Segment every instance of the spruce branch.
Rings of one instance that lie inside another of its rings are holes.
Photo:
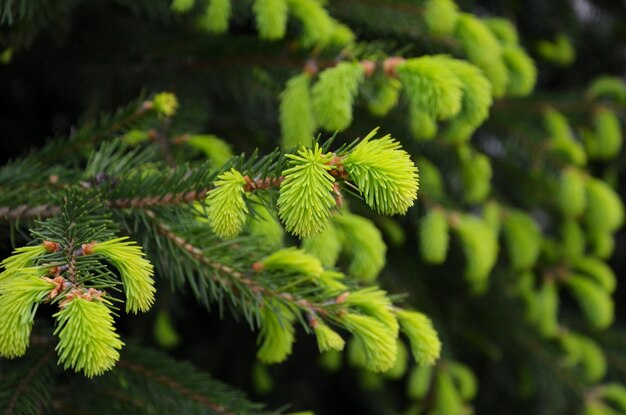
[[[121,359],[118,363],[119,367],[130,371],[142,377],[149,379],[154,382],[158,383],[205,407],[221,415],[235,415],[235,413],[227,410],[224,406],[215,404],[205,396],[188,388],[173,378],[164,374],[158,374],[145,366],[135,362],[124,359]]]
[[[228,276],[229,280],[225,280],[221,278],[216,274],[212,274],[212,279],[219,284],[226,288],[235,288],[230,280],[246,288],[249,292],[262,295],[271,298],[276,297],[306,311],[314,311],[323,315],[329,314],[322,304],[312,303],[305,299],[301,298],[295,298],[290,293],[273,290],[263,285],[254,279],[254,275],[251,271],[243,272],[225,264],[219,262],[205,255],[204,251],[199,247],[194,245],[181,236],[174,232],[170,226],[159,220],[157,215],[154,211],[146,210],[146,215],[153,220],[158,232],[173,242],[177,246],[193,258],[205,265],[215,270]]]
[[[51,349],[45,352],[36,353],[36,359],[30,358],[31,365],[26,365],[22,364],[20,368],[14,368],[12,373],[6,375],[1,383],[0,403],[4,409],[3,414],[8,415],[18,413],[38,413],[49,404],[50,396],[49,389],[52,385],[52,375],[55,371],[55,367],[53,359],[55,352]],[[22,367],[28,370],[24,373],[20,372]],[[8,385],[12,380],[16,380],[16,384]],[[14,379],[19,372],[17,379]]]

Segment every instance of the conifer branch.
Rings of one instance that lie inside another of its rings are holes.
[[[202,189],[186,191],[162,195],[146,196],[134,198],[128,198],[112,199],[104,202],[104,206],[114,209],[142,208],[148,208],[158,206],[168,206],[183,204],[188,204],[193,202],[205,200],[211,189],[206,187]],[[31,206],[22,204],[16,207],[0,206],[0,219],[12,221],[23,219],[48,218],[58,215],[61,211],[60,206],[47,204]],[[246,183],[244,188],[247,192],[251,192],[259,190],[267,190],[273,188],[279,188],[283,179],[282,175],[277,178],[263,178],[251,179],[245,175]]]
[[[22,219],[45,218],[51,217],[59,214],[61,210],[59,206],[45,204],[43,205],[38,205],[34,206],[22,205],[15,207],[0,206],[0,219],[12,221]]]
[[[20,378],[19,382],[16,387],[12,390],[11,397],[5,410],[4,414],[8,415],[16,413],[16,407],[21,396],[25,389],[27,389],[30,385],[32,380],[45,365],[51,360],[55,353],[53,349],[51,349],[43,354],[24,376]]]
[[[327,315],[328,313],[323,304],[319,304],[313,303],[305,299],[298,299],[289,293],[275,291],[264,286],[253,279],[251,274],[244,273],[229,266],[216,261],[206,256],[200,248],[190,243],[184,238],[176,233],[166,224],[158,220],[156,213],[150,210],[145,210],[146,215],[153,220],[158,232],[176,244],[181,249],[188,253],[191,257],[212,268],[227,275],[248,288],[253,293],[263,295],[270,297],[276,297],[308,312],[314,311],[323,315]],[[230,283],[221,279],[215,274],[212,280],[228,288],[232,288]]]
[[[223,406],[216,404],[208,399],[207,397],[186,387],[172,378],[164,374],[158,374],[146,367],[136,362],[134,362],[124,359],[122,359],[116,364],[121,368],[127,369],[139,375],[147,378],[171,389],[193,401],[220,415],[235,415],[235,413],[228,410]]]

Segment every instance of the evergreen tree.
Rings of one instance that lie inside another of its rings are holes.
[[[623,3],[610,1],[296,0],[146,0],[84,1],[0,0],[0,146],[6,159],[0,170],[0,410],[5,414],[146,413],[269,414],[273,413],[450,414],[488,413],[626,415],[626,331],[619,315],[622,238],[615,236],[625,220],[619,181],[623,173],[622,135],[626,104]]]

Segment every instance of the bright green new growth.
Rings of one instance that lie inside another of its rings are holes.
[[[420,178],[420,191],[429,198],[438,201],[442,200],[444,196],[444,187],[443,178],[437,166],[427,159],[423,157],[419,157],[416,164],[419,166]]]
[[[591,246],[591,255],[592,255],[600,259],[604,259],[605,260],[611,257],[614,251],[615,245],[615,241],[611,232],[609,231],[601,231],[593,234],[589,235],[589,242]]]
[[[263,259],[261,262],[263,269],[272,270],[281,270],[295,273],[315,278],[321,275],[324,270],[322,264],[319,259],[312,255],[310,255],[301,250],[294,247],[290,247],[276,252]]]
[[[584,336],[570,332],[564,332],[559,339],[566,354],[565,361],[565,366],[578,366],[582,369],[585,379],[590,382],[597,382],[605,376],[607,367],[606,359],[602,350],[594,341]]]
[[[373,97],[368,97],[368,110],[375,116],[382,117],[388,114],[391,109],[397,105],[402,84],[397,78],[385,77],[377,84],[378,88]]]
[[[393,367],[382,374],[388,379],[399,379],[403,377],[406,372],[408,364],[409,356],[408,351],[406,347],[403,342],[398,339],[397,342],[397,353],[396,360]]]
[[[409,108],[409,125],[412,136],[417,140],[430,140],[436,137],[438,130],[438,126],[436,120],[426,111],[424,111],[416,106],[410,105]]]
[[[311,146],[315,129],[315,121],[314,119],[309,88],[310,84],[310,76],[306,71],[288,80],[286,84],[285,89],[280,96],[280,121],[282,137],[281,144],[283,149],[288,149],[300,146]]]
[[[585,234],[582,228],[578,222],[572,219],[566,219],[561,225],[560,233],[562,246],[562,250],[564,258],[570,261],[574,261],[583,256],[585,249],[586,242],[585,238]]]
[[[610,383],[602,386],[601,392],[602,398],[617,408],[622,412],[626,412],[626,387],[620,384],[614,383]]]
[[[513,210],[509,210],[505,216],[503,226],[504,236],[507,243],[509,257],[513,270],[526,270],[532,268],[535,264],[540,253],[542,234],[540,229],[536,222],[528,215],[521,211]]]
[[[214,33],[223,33],[227,31],[231,12],[231,4],[230,0],[209,0],[209,2],[206,10],[200,21],[200,26],[207,31]]]
[[[604,182],[600,180],[589,177],[586,183],[587,207],[585,218],[588,227],[592,234],[601,233],[604,231],[612,232],[621,227],[624,221],[624,207],[618,195]]]
[[[419,236],[420,240],[420,250],[422,257],[427,263],[436,264],[440,264],[444,262],[446,258],[449,244],[449,228],[446,215],[441,209],[432,209],[423,217],[420,226]]]
[[[581,215],[585,211],[586,203],[586,191],[585,178],[579,170],[574,168],[567,168],[562,171],[559,183],[558,193],[558,201],[561,212],[567,217],[575,218]]]
[[[458,8],[455,2],[451,0],[427,0],[423,14],[423,16],[426,24],[429,30],[433,35],[440,36],[447,36],[453,34],[458,18]]]
[[[318,347],[321,353],[333,350],[338,351],[343,351],[345,344],[345,342],[341,336],[330,328],[329,326],[321,322],[317,322],[317,325],[313,328],[316,335]]]
[[[170,349],[175,347],[180,344],[181,339],[179,334],[175,328],[169,313],[163,310],[158,313],[154,323],[153,334],[155,342],[161,347],[165,349]]]
[[[307,47],[316,46],[324,46],[330,41],[337,24],[328,14],[322,5],[317,0],[287,0],[289,10],[295,17],[301,21],[302,25],[302,32],[301,39],[303,46]]]
[[[515,97],[520,97],[529,95],[532,91],[535,85],[537,77],[537,69],[533,60],[521,47],[515,46],[505,46],[503,50],[502,56],[505,64],[508,70],[509,78],[509,82],[507,90],[507,95]]]
[[[431,385],[434,370],[433,366],[427,365],[429,366],[416,366],[410,374],[407,383],[407,396],[412,399],[417,400],[421,400],[425,397],[429,390]]]
[[[555,110],[550,108],[544,113],[544,125],[551,139],[550,144],[552,151],[572,163],[579,166],[586,164],[586,154],[581,145],[574,137],[571,129],[565,116]]]
[[[546,60],[561,66],[567,66],[573,62],[576,56],[576,51],[569,38],[561,33],[555,36],[554,43],[546,40],[539,41],[537,47],[537,52]]]
[[[449,140],[457,142],[468,140],[473,133],[487,118],[489,114],[489,109],[492,103],[491,85],[480,69],[464,61],[442,56],[436,57],[447,64],[460,81],[463,93],[461,102],[462,106],[459,114],[452,119],[444,133],[444,137]]]
[[[458,20],[455,33],[456,37],[460,40],[463,45],[464,50],[469,60],[483,70],[486,76],[491,82],[493,96],[497,98],[504,96],[508,86],[509,82],[508,72],[502,58],[502,48],[498,40],[483,21],[472,15],[465,13],[461,13]]]
[[[146,258],[142,248],[133,241],[129,241],[123,242],[129,237],[121,237],[104,242],[94,244],[92,249],[94,253],[98,253],[102,255],[118,269],[122,280],[126,297],[126,311],[136,313],[140,311],[145,312],[150,309],[154,301],[154,295],[156,291],[154,286],[153,271],[153,266]]]
[[[608,76],[601,76],[594,80],[587,91],[587,95],[592,99],[613,99],[619,102],[626,102],[626,85],[622,79],[618,77]]]
[[[346,129],[352,122],[352,110],[354,98],[357,94],[359,85],[362,81],[364,76],[364,68],[357,62],[343,62],[331,68],[327,69],[320,73],[318,80],[311,89],[312,107],[315,118],[322,127],[330,131],[340,131]]]
[[[470,400],[474,398],[478,389],[477,380],[473,372],[469,368],[469,367],[459,362],[454,362],[450,361],[447,365],[447,369],[450,375],[454,380],[457,386],[460,397],[464,400]]]
[[[421,365],[432,365],[439,358],[441,350],[441,342],[429,318],[424,314],[414,311],[398,309],[396,313],[402,331],[408,338],[410,342],[412,353],[417,363]]]
[[[330,209],[337,205],[333,193],[335,179],[328,172],[332,167],[327,164],[333,159],[332,154],[322,154],[322,150],[316,142],[313,150],[302,148],[298,150],[297,155],[289,154],[285,156],[291,159],[290,163],[292,167],[282,172],[284,179],[280,187],[280,194],[278,200],[279,215],[288,231],[300,237],[306,237],[314,235],[325,229],[328,224],[331,213]]]
[[[398,320],[392,310],[392,304],[385,291],[378,289],[378,287],[368,287],[359,290],[353,291],[344,299],[345,304],[356,308],[360,311],[374,318],[384,324],[394,337],[397,337],[399,328]]]
[[[14,278],[4,281],[0,286],[0,356],[11,358],[21,356],[26,352],[36,310],[40,302],[44,301],[55,287],[55,283],[40,278],[47,273],[47,269],[32,267],[14,270]]]
[[[604,262],[598,259],[590,257],[580,257],[580,256],[572,261],[572,268],[577,271],[585,274],[590,277],[605,290],[609,293],[613,293],[617,285],[617,279],[611,268]]]
[[[390,369],[394,366],[397,355],[397,335],[394,335],[384,323],[372,317],[351,313],[347,313],[342,316],[342,321],[344,325],[354,336],[355,347],[365,356],[365,365],[368,370],[375,372],[384,372]]]
[[[568,277],[566,283],[581,308],[586,319],[595,328],[601,329],[607,327],[612,323],[614,315],[614,303],[609,293],[601,286],[591,279],[585,276],[576,274]]]
[[[480,291],[486,287],[487,279],[497,259],[498,249],[497,237],[494,231],[488,224],[476,217],[468,215],[457,215],[452,223],[453,229],[455,229],[461,240],[466,260],[465,275],[466,279],[470,282],[475,290]]]
[[[597,159],[608,160],[616,157],[621,149],[623,140],[621,132],[621,126],[617,116],[612,110],[602,107],[596,110],[593,117],[594,125],[594,132],[585,134],[584,137],[585,144],[590,158]]]
[[[488,200],[483,206],[482,213],[482,217],[485,222],[492,228],[494,232],[499,234],[502,224],[502,216],[503,210],[499,203],[493,200]]]
[[[46,253],[46,249],[44,245],[40,244],[35,246],[29,246],[16,248],[11,256],[4,259],[0,264],[5,269],[0,274],[0,284],[4,284],[6,282],[23,268],[32,267],[37,258]]]
[[[212,162],[215,167],[223,166],[233,155],[230,145],[223,140],[213,135],[190,135],[186,141],[188,145],[197,149],[204,153],[208,159]]]
[[[319,286],[323,288],[325,293],[329,295],[337,295],[348,290],[348,286],[341,282],[345,277],[344,273],[329,270],[325,270],[317,279],[316,282]]]
[[[503,46],[515,46],[519,45],[519,38],[518,33],[516,28],[510,20],[503,18],[494,17],[494,18],[485,19],[484,22],[490,30],[497,38]]]
[[[283,246],[283,241],[285,232],[274,213],[269,211],[265,206],[259,205],[254,208],[256,216],[250,218],[248,225],[248,229],[251,235],[253,235],[264,241],[268,246],[277,248]]]
[[[59,357],[59,364],[63,364],[66,369],[71,368],[78,372],[82,371],[88,378],[99,375],[112,368],[119,359],[119,350],[123,345],[114,329],[112,313],[103,300],[94,299],[90,300],[80,297],[75,297],[65,304],[63,308],[53,316],[57,319],[58,326],[53,333],[59,337],[59,342],[56,347]]]
[[[469,147],[463,146],[458,149],[461,170],[460,172],[464,191],[463,198],[468,203],[477,203],[485,200],[491,190],[492,167],[489,159],[486,155],[472,151]]]
[[[351,180],[356,184],[368,205],[378,212],[386,215],[403,214],[412,206],[417,197],[418,183],[418,172],[409,155],[401,148],[400,144],[388,135],[378,139],[372,139],[378,130],[374,129],[344,158],[344,166]]]
[[[537,294],[536,301],[536,310],[533,316],[538,328],[540,334],[545,337],[549,338],[554,336],[557,332],[559,327],[558,322],[558,316],[559,300],[557,286],[554,280],[546,280]]]
[[[251,379],[252,385],[256,393],[263,395],[271,392],[275,388],[275,384],[274,380],[269,371],[268,367],[260,362],[261,361],[256,361],[252,366],[251,375]]]
[[[173,0],[171,4],[171,9],[176,12],[181,13],[187,12],[188,11],[194,6],[195,2],[195,0]]]
[[[177,110],[179,105],[177,97],[173,93],[167,92],[163,92],[156,94],[152,100],[152,104],[154,109],[160,116],[167,117],[171,117],[175,114]]]
[[[246,181],[239,171],[232,169],[219,175],[218,180],[214,182],[216,187],[209,192],[206,201],[207,207],[206,209],[208,221],[212,231],[221,238],[230,238],[239,234],[243,228],[246,222],[248,209],[244,197]]]
[[[440,57],[432,56],[424,56],[424,57],[409,59],[396,67],[396,71],[405,91],[410,106],[425,112],[435,119],[440,120],[450,119],[458,114],[461,110],[462,84],[452,68]]]
[[[335,226],[331,223],[325,230],[314,236],[302,240],[302,249],[308,253],[318,258],[325,267],[333,267],[336,263],[340,255],[342,246],[339,235]]]
[[[364,281],[371,281],[375,279],[385,265],[387,247],[384,242],[380,231],[371,221],[363,217],[352,214],[344,210],[333,218],[343,249],[342,250],[346,253],[350,260],[348,271],[350,275],[359,280]]]
[[[463,403],[459,394],[455,386],[452,378],[448,371],[439,371],[435,381],[437,394],[436,392],[434,407],[437,414],[459,414],[463,413],[462,408]]]
[[[261,327],[257,343],[262,343],[257,353],[258,359],[267,364],[279,363],[285,360],[291,353],[293,344],[295,341],[295,330],[292,323],[293,317],[291,313],[287,309],[280,305],[267,302],[261,309],[260,315]]]
[[[254,0],[253,8],[256,18],[256,24],[259,31],[260,38],[264,39],[273,40],[283,38],[286,30],[288,14],[288,9],[286,0]]]

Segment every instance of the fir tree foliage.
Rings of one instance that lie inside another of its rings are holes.
[[[395,363],[397,355],[397,346],[396,337],[386,325],[382,322],[373,317],[354,313],[347,313],[342,317],[343,323],[348,330],[354,335],[354,347],[365,356],[365,363],[368,370],[375,372],[385,372],[393,367]]]
[[[578,217],[585,211],[586,203],[586,195],[585,178],[576,168],[567,168],[562,171],[559,184],[558,193],[558,200],[560,209],[563,214],[569,217]]]
[[[88,377],[97,376],[112,368],[119,359],[119,350],[123,345],[114,329],[112,312],[104,299],[96,297],[92,297],[79,292],[62,304],[61,310],[55,314],[58,324],[55,334],[59,336],[59,342],[56,348],[59,354],[59,364],[63,364],[66,369],[71,368],[77,371],[81,371]]]
[[[534,266],[539,256],[542,236],[540,228],[532,218],[526,214],[520,211],[508,211],[503,222],[503,231],[507,244],[509,256],[511,263],[513,269],[518,270],[530,269]]]
[[[302,245],[303,250],[318,258],[325,267],[333,267],[336,263],[342,250],[342,246],[338,231],[333,222],[324,230],[315,236],[304,239]]]
[[[465,255],[466,261],[465,276],[475,290],[479,291],[484,290],[490,272],[494,266],[496,261],[499,247],[497,237],[492,228],[482,220],[474,216],[466,215],[456,215],[452,220],[452,227],[458,235],[461,241]]]
[[[199,150],[216,166],[223,166],[229,159],[233,157],[233,153],[229,144],[215,135],[196,134],[188,136],[185,142],[188,145]]]
[[[341,131],[346,129],[352,122],[352,113],[353,101],[358,91],[358,87],[363,80],[364,70],[360,63],[342,62],[332,68],[327,69],[320,73],[318,81],[313,86],[311,90],[311,104],[315,119],[320,126],[330,131]]]
[[[446,215],[441,209],[432,209],[423,217],[420,226],[420,250],[422,257],[427,263],[440,264],[444,262],[447,255],[449,244],[449,227]]]
[[[315,120],[314,120],[310,94],[310,76],[306,71],[301,74],[295,76],[286,83],[285,88],[280,97],[281,101],[280,106],[280,120],[282,136],[281,144],[283,148],[289,149],[301,146],[311,146],[315,128]]]
[[[374,81],[373,82],[376,86],[376,91],[371,96],[367,96],[368,102],[368,108],[371,114],[378,117],[383,117],[389,113],[389,111],[397,105],[400,95],[402,84],[398,79],[385,76],[377,78],[378,82]]]
[[[621,149],[623,140],[619,121],[616,115],[612,110],[603,107],[599,107],[594,114],[593,118],[594,128],[594,132],[588,132],[583,135],[586,148],[590,158],[595,159],[612,159],[616,157]]]
[[[272,247],[278,248],[282,246],[285,234],[284,229],[277,218],[276,214],[263,205],[255,206],[255,212],[256,216],[249,218],[248,227],[250,234],[259,238]]]
[[[380,231],[370,220],[343,210],[338,214],[334,216],[333,221],[337,230],[337,237],[341,244],[343,251],[349,259],[348,274],[361,281],[371,281],[376,278],[384,266],[386,257],[387,249]],[[332,249],[332,244],[326,249]]]
[[[302,237],[315,235],[325,229],[329,221],[332,207],[337,205],[332,193],[335,180],[330,174],[331,166],[327,165],[332,159],[332,154],[323,154],[322,148],[316,144],[312,150],[302,147],[296,154],[287,156],[290,160],[291,167],[283,172],[285,178],[281,185],[280,195],[278,200],[279,212],[280,217],[288,231]]]
[[[83,249],[88,249],[95,253],[102,255],[118,269],[123,283],[126,296],[126,311],[136,313],[140,311],[145,312],[150,309],[154,301],[154,295],[156,291],[154,287],[153,270],[152,264],[146,259],[141,247],[134,242],[130,241],[126,241],[127,237],[122,237],[100,243],[96,243]]]
[[[551,150],[566,161],[575,165],[581,166],[586,164],[587,160],[587,156],[581,144],[576,139],[573,134],[572,130],[565,116],[559,112],[553,109],[548,109],[544,116],[544,121],[545,127],[550,137],[550,142]]]
[[[509,82],[509,75],[505,64],[503,60],[501,44],[484,22],[475,16],[467,13],[461,13],[459,17],[455,32],[455,36],[460,40],[462,44],[469,61],[481,68],[491,83],[494,97],[502,97],[506,92]]]
[[[231,12],[231,0],[209,0],[205,13],[200,22],[201,26],[209,32],[218,33],[223,33],[227,31]]]
[[[270,364],[282,362],[291,354],[293,344],[295,340],[295,330],[293,326],[291,313],[286,310],[282,310],[277,313],[275,308],[280,306],[280,305],[269,302],[262,307],[260,315],[261,323],[261,329],[258,340],[260,344],[257,355],[258,359],[265,363]]]
[[[253,7],[256,17],[256,24],[261,38],[271,40],[283,38],[286,31],[288,12],[288,5],[286,0],[255,0]]]
[[[476,67],[466,62],[446,57],[438,57],[452,69],[462,84],[462,107],[459,113],[450,122],[447,129],[443,133],[445,138],[455,142],[463,141],[467,141],[477,128],[487,119],[492,101],[492,96],[491,85],[480,70]]]
[[[602,76],[595,79],[587,89],[586,95],[592,99],[610,99],[619,102],[626,102],[626,86],[623,80],[617,77],[611,76]]]
[[[447,36],[452,34],[456,26],[458,15],[458,7],[454,1],[450,0],[428,0],[425,5],[424,18],[430,32],[439,36]]]
[[[418,364],[423,365],[432,365],[440,356],[442,346],[437,333],[434,329],[429,318],[420,312],[405,310],[398,310],[396,313],[402,331],[409,339],[413,356]]]
[[[55,287],[55,283],[44,277],[48,270],[36,267],[18,269],[13,273],[13,277],[4,282],[0,288],[0,336],[0,356],[11,358],[21,356],[25,353],[29,343],[30,334],[34,321],[35,313],[39,304],[47,298]]]
[[[206,202],[207,206],[206,211],[210,227],[217,235],[223,238],[233,237],[240,233],[246,222],[248,209],[244,197],[244,186],[246,183],[242,174],[233,168],[221,174],[215,182],[215,188],[208,194]]]
[[[403,214],[412,206],[416,198],[419,185],[418,178],[418,171],[407,152],[402,149],[399,143],[388,135],[374,139],[377,129],[371,132],[352,149],[343,161],[343,165],[350,178],[357,186],[369,206],[378,212],[386,215]]]
[[[113,326],[118,304],[125,302],[127,313],[147,312],[155,301],[155,274],[161,287],[184,288],[203,305],[229,310],[259,332],[257,357],[264,365],[284,362],[294,350],[297,323],[315,339],[325,360],[340,359],[347,340],[349,360],[380,375],[361,372],[364,386],[386,389],[385,379],[400,379],[408,369],[407,349],[400,337],[405,335],[416,363],[408,377],[409,413],[448,414],[473,412],[469,402],[479,393],[477,375],[493,398],[510,385],[550,386],[550,401],[560,403],[562,388],[574,393],[590,415],[626,412],[626,389],[618,383],[599,384],[603,378],[620,379],[624,371],[607,365],[620,354],[610,350],[620,332],[608,333],[615,311],[616,276],[607,263],[615,248],[614,234],[625,222],[615,171],[619,173],[625,88],[622,78],[598,77],[585,92],[552,96],[558,86],[529,98],[539,77],[533,57],[564,67],[574,62],[577,31],[568,31],[532,45],[532,58],[523,47],[530,40],[507,19],[491,16],[486,7],[446,0],[426,0],[421,3],[300,0],[173,0],[168,7],[159,2],[116,2],[114,16],[128,12],[163,29],[158,42],[150,42],[152,27],[110,21],[115,31],[141,32],[149,65],[121,64],[145,75],[143,66],[160,67],[171,50],[177,50],[177,91],[211,105],[201,117],[169,91],[141,98],[116,112],[76,128],[67,139],[52,139],[39,149],[0,168],[0,220],[9,224],[7,238],[31,241],[0,263],[0,356],[20,359],[1,363],[0,407],[8,413],[36,413],[53,408],[99,413],[266,413],[236,392],[163,355],[124,344]],[[71,18],[94,6],[64,0],[53,6],[0,0],[4,36],[0,61],[12,71],[11,55],[30,54],[22,47],[42,29],[64,34],[57,42],[73,36]],[[57,376],[70,381],[78,402],[53,383],[49,336],[30,337],[36,311],[41,303],[54,309],[59,366],[80,373]],[[331,132],[370,128],[379,123],[395,134],[376,138],[376,131],[335,151],[313,139],[318,127]],[[402,248],[400,225],[417,231],[420,255],[408,255],[407,267],[385,266],[387,250]],[[177,332],[166,308],[159,308],[155,325],[157,343],[164,348],[175,346]],[[446,263],[437,272],[463,272],[470,287],[449,289],[454,280],[427,278],[421,265]],[[233,151],[270,143],[277,108],[282,150],[233,157]],[[442,344],[429,316],[399,307],[401,301],[433,312],[450,357],[439,361]],[[485,377],[485,364],[475,367],[451,359],[455,356],[476,356],[477,351],[487,356],[494,376]],[[381,283],[420,288],[405,299],[371,283],[382,273]],[[513,319],[466,327],[473,315],[494,314],[492,308]],[[565,76],[553,83],[555,72],[542,62],[541,88],[572,81]],[[374,216],[404,214],[416,203],[419,187],[423,211],[393,220]],[[200,132],[192,118],[200,118],[226,138]],[[364,213],[358,201],[349,212],[344,198],[361,198],[374,212]],[[274,382],[266,366],[256,364],[257,379]],[[105,101],[109,95],[85,82],[87,92]],[[396,106],[407,106],[408,121],[398,123]],[[540,412],[527,398],[519,411]],[[124,84],[133,85],[135,76],[123,70]],[[158,75],[155,84],[145,76],[146,87],[168,81]],[[303,239],[296,249],[286,232]],[[499,258],[499,234],[507,252]],[[393,243],[387,247],[377,223]],[[444,285],[447,301],[436,301]],[[571,297],[580,310],[570,314]],[[490,405],[482,395],[479,412]],[[430,142],[407,142],[407,135]],[[462,251],[466,260],[457,265],[458,251]],[[198,151],[211,162],[198,162]],[[519,26],[531,32],[536,23]],[[412,285],[402,284],[410,273]]]
[[[323,323],[318,323],[314,326],[314,330],[316,335],[318,347],[321,353],[327,352],[332,350],[337,351],[341,351],[344,349],[345,343],[344,339],[336,332],[332,330],[329,326]]]
[[[426,56],[421,58],[409,59],[395,68],[409,102],[409,107],[414,110],[418,110],[422,113],[427,114],[430,120],[443,120],[452,118],[461,111],[462,83],[445,61],[439,58]],[[419,136],[415,138],[431,138],[432,134]]]
[[[605,328],[612,323],[614,316],[614,303],[608,292],[603,287],[593,280],[582,275],[574,274],[569,276],[566,282],[567,286],[578,303],[584,315],[591,326],[600,329]]]

